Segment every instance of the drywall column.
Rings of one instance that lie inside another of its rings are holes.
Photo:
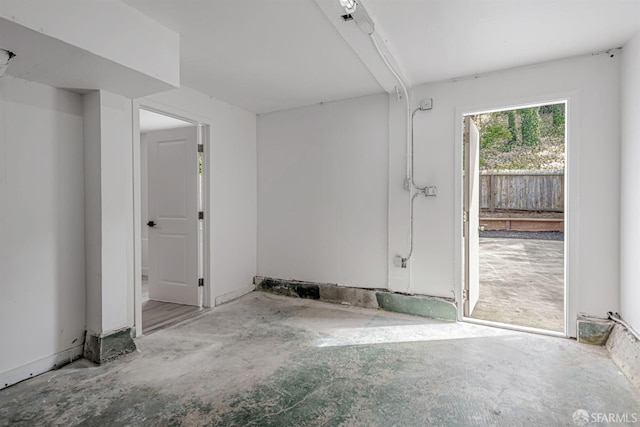
[[[640,266],[637,261],[640,253],[640,224],[637,217],[640,206],[640,196],[637,190],[637,186],[640,179],[640,170],[638,166],[640,159],[640,128],[637,122],[637,118],[640,114],[640,31],[622,48],[622,63],[621,84],[624,89],[621,93],[622,100],[621,129],[621,165],[620,252],[621,281],[620,298],[620,313],[624,320],[636,331],[640,331]]]
[[[129,290],[132,289],[133,272],[132,259],[133,212],[132,199],[131,103],[126,98],[103,91],[94,91],[84,95],[85,207],[86,282],[87,290],[86,296],[87,330],[84,354],[87,359],[100,363],[136,349],[131,337],[131,326],[128,319]]]

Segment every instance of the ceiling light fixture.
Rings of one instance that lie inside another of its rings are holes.
[[[15,54],[9,51],[4,49],[0,49],[0,78],[3,77],[8,67],[9,62],[15,55]]]
[[[375,28],[373,21],[370,17],[361,3],[356,2],[356,0],[339,0],[341,7],[342,5],[347,13],[343,18],[346,21],[353,20],[365,35],[371,36],[374,32]]]
[[[351,14],[351,13],[355,12],[357,5],[355,0],[339,0],[339,1],[341,5],[345,10],[347,14]]]

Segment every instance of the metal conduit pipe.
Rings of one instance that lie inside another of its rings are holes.
[[[388,60],[381,49],[375,36],[375,31],[372,30],[369,37],[378,54],[386,66],[398,82],[403,92],[406,106],[406,167],[405,188],[409,191],[409,209],[410,213],[409,220],[409,255],[406,257],[400,257],[401,268],[407,268],[407,264],[413,252],[414,243],[413,238],[414,200],[418,193],[414,193],[415,186],[411,185],[413,181],[413,164],[411,156],[412,150],[412,118],[411,105],[407,88],[402,79]],[[407,292],[410,292],[411,286],[411,278],[409,275],[409,280]]]
[[[417,186],[414,180],[414,168],[413,119],[417,111],[425,111],[432,108],[433,100],[427,105],[422,105],[412,112],[411,107],[410,90],[404,82],[399,73],[395,70],[382,50],[375,35],[375,25],[370,17],[363,8],[359,1],[353,0],[339,0],[341,5],[345,8],[345,12],[350,15],[363,32],[368,35],[380,58],[396,80],[398,82],[404,96],[406,111],[406,174],[404,184],[405,190],[409,191],[409,253],[407,257],[397,256],[395,262],[400,264],[399,266],[403,268],[407,268],[407,264],[412,256],[414,247],[414,234],[413,230],[414,218],[414,202],[416,197],[421,194],[428,196],[436,196],[436,188],[428,186],[421,187]],[[411,273],[409,270],[409,276],[407,292],[411,291]]]
[[[400,257],[400,268],[408,268],[408,263],[413,253],[414,243],[413,223],[414,221],[414,201],[419,192],[413,193],[416,188],[413,184],[412,133],[412,118],[411,105],[409,97],[409,93],[402,79],[387,59],[380,47],[375,37],[375,31],[372,31],[369,36],[378,54],[394,77],[398,82],[404,94],[406,109],[406,172],[404,183],[405,189],[409,191],[409,252],[408,257],[396,256],[395,264],[399,264],[397,258]],[[411,294],[411,271],[409,270],[408,284],[406,292]]]
[[[411,107],[409,95],[409,92],[402,79],[385,56],[378,43],[375,36],[375,30],[369,36],[378,54],[394,77],[398,82],[403,92],[406,106],[406,110],[407,120],[406,124],[407,138],[407,145],[406,154],[407,158],[406,173],[406,179],[405,183],[413,181],[413,165],[410,158],[411,148],[411,139],[409,136],[412,127],[411,123],[412,119]]]
[[[413,230],[414,220],[414,208],[415,198],[422,193],[425,197],[436,196],[437,192],[435,187],[429,186],[420,187],[415,182],[413,173],[414,169],[414,120],[415,114],[419,111],[427,111],[433,107],[423,105],[413,110],[410,116],[410,142],[408,150],[410,161],[411,173],[409,174],[408,181],[411,185],[410,190],[411,197],[410,202],[410,250],[407,257],[401,257],[401,267],[406,268],[408,262],[413,254],[414,244],[413,238],[414,234]],[[410,290],[410,282],[408,288]],[[418,191],[414,193],[415,189]]]
[[[620,324],[624,327],[625,327],[627,331],[633,335],[636,339],[640,341],[640,334],[637,332],[628,324],[620,318],[618,313],[608,312],[608,317],[615,322]]]
[[[410,144],[410,154],[409,154],[411,162],[411,184],[415,189],[423,191],[431,187],[428,186],[420,187],[415,183],[413,171],[414,169],[414,120],[415,114],[419,111],[427,111],[433,108],[433,101],[432,98],[429,105],[423,105],[413,110],[411,116],[410,131],[411,135]],[[427,196],[430,194],[424,194]]]
[[[406,263],[409,261],[412,255],[414,247],[413,240],[413,236],[414,214],[414,203],[415,199],[421,192],[417,192],[412,195],[410,203],[410,207],[411,211],[410,216],[410,224],[409,222],[410,228],[410,249],[409,253],[407,257],[402,259],[402,269],[407,267]],[[410,282],[409,284],[409,290],[410,288]]]
[[[416,184],[414,178],[414,128],[413,123],[415,114],[419,111],[426,111],[431,109],[434,101],[431,99],[429,104],[424,104],[412,111],[409,95],[409,91],[401,78],[385,56],[376,39],[374,30],[372,30],[369,36],[378,54],[394,77],[398,82],[404,94],[406,109],[406,141],[406,166],[405,189],[409,191],[409,252],[406,257],[396,256],[396,263],[402,268],[407,268],[414,250],[414,208],[415,200],[418,195],[422,194],[426,197],[432,196],[436,196],[437,192],[435,187],[427,186],[421,187]],[[409,278],[406,292],[411,294],[411,273],[409,270]]]
[[[414,178],[414,120],[415,114],[419,111],[426,111],[432,109],[432,99],[429,105],[422,105],[414,110],[408,115],[409,119],[409,143],[407,149],[408,161],[408,169],[409,173],[405,183],[405,188],[409,186],[410,198],[409,241],[409,254],[405,257],[399,256],[399,266],[406,269],[414,251],[414,210],[415,200],[418,195],[422,194],[426,197],[434,197],[438,194],[436,187],[430,186],[425,186],[421,187],[416,184]],[[411,275],[409,275],[409,280],[407,291],[409,294],[411,290]]]

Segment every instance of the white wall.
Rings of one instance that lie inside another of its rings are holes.
[[[0,342],[0,374],[70,349],[83,344],[85,326],[83,166],[83,107],[81,95],[6,76],[0,80]]]
[[[147,99],[159,110],[166,105],[166,112],[181,112],[190,117],[198,118],[211,123],[210,143],[205,148],[205,155],[210,171],[210,198],[209,209],[205,213],[211,220],[209,234],[211,249],[209,264],[211,273],[212,291],[209,304],[214,305],[217,298],[219,302],[233,296],[238,296],[251,288],[253,277],[256,273],[257,186],[256,165],[256,115],[230,105],[186,87],[166,92],[140,100],[143,105]]]
[[[462,113],[532,102],[541,102],[568,98],[567,213],[567,284],[572,304],[569,308],[569,333],[573,334],[576,313],[605,317],[608,310],[617,310],[619,303],[619,242],[618,229],[620,142],[619,120],[620,80],[620,52],[615,49],[613,58],[606,54],[569,59],[462,81],[420,86],[414,92],[416,101],[426,97],[434,97],[434,111],[416,116],[416,182],[438,185],[438,203],[430,207],[425,203],[418,207],[416,256],[413,271],[416,291],[427,294],[448,295],[462,282],[461,219],[462,179],[461,162],[462,154],[461,119]],[[391,162],[397,175],[403,159],[395,158]],[[428,227],[431,239],[421,237]]]
[[[640,182],[640,170],[638,166],[640,159],[640,129],[637,124],[640,116],[640,32],[636,34],[622,49],[622,121],[621,176],[621,204],[620,215],[621,219],[620,228],[621,243],[620,256],[621,271],[620,314],[636,331],[640,331],[640,264],[638,260],[640,256],[640,223],[637,216],[640,211],[640,195],[637,190]]]
[[[384,288],[387,284],[387,264],[388,116],[388,96],[381,94],[261,115],[258,124],[258,274],[271,277],[333,283],[362,287]]]
[[[401,269],[393,266],[393,256],[408,254],[408,197],[403,188],[406,161],[404,103],[391,96],[387,103],[383,97],[360,98],[265,115],[259,118],[258,154],[259,176],[259,275],[337,283],[353,286],[389,286],[391,290],[446,297],[460,296],[462,280],[461,214],[462,206],[462,113],[569,98],[568,223],[567,275],[573,303],[569,312],[569,334],[573,336],[577,312],[601,316],[619,307],[619,245],[618,228],[620,141],[619,116],[620,104],[620,53],[616,50],[613,58],[603,55],[574,58],[460,80],[414,87],[413,103],[416,107],[421,99],[434,98],[434,110],[417,114],[415,125],[416,182],[420,185],[437,185],[438,197],[416,200],[415,250],[411,269]],[[386,186],[380,181],[388,174],[389,180]]]

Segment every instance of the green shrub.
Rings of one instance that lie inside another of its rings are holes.
[[[552,112],[552,120],[553,130],[555,135],[564,135],[565,121],[565,104],[556,104],[552,106],[551,114]]]
[[[513,143],[517,142],[517,134],[518,136],[517,128],[515,110],[511,110],[507,112],[508,118],[508,127],[510,134],[510,140],[509,149]]]
[[[503,125],[499,123],[490,123],[483,128],[481,135],[480,144],[481,148],[485,148],[494,147],[504,150],[505,142],[509,141],[511,137],[510,131]]]
[[[540,142],[539,115],[539,107],[532,107],[519,110],[522,120],[521,124],[522,140],[523,145],[531,147],[538,146]]]

